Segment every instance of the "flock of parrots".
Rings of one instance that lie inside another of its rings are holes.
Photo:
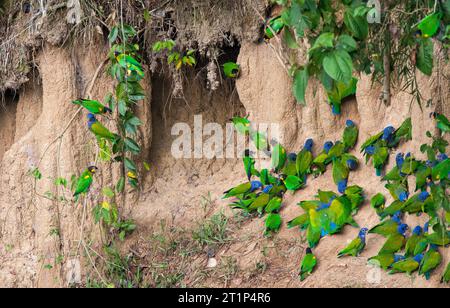
[[[301,263],[300,279],[304,280],[313,272],[318,262],[313,250],[324,237],[340,233],[346,225],[360,228],[353,218],[365,200],[363,189],[357,185],[349,186],[348,181],[350,173],[358,168],[358,159],[349,153],[357,145],[359,130],[353,121],[347,120],[342,140],[335,142],[327,141],[318,155],[313,155],[313,140],[308,139],[299,153],[287,153],[286,149],[275,141],[267,142],[265,135],[253,128],[248,118],[235,117],[232,120],[238,133],[248,135],[255,145],[257,150],[262,151],[271,157],[271,169],[257,170],[250,151],[245,151],[243,162],[248,181],[225,192],[223,199],[234,198],[230,206],[244,211],[249,214],[256,213],[261,217],[265,216],[266,235],[279,230],[282,224],[281,212],[284,195],[288,192],[296,192],[305,186],[309,175],[316,177],[326,172],[327,166],[331,164],[333,179],[339,193],[319,190],[315,200],[299,202],[299,206],[304,210],[304,214],[287,223],[288,228],[298,227],[306,233],[308,247]],[[386,206],[386,197],[380,193],[374,196],[370,201],[371,206],[380,218],[380,224],[370,229],[362,228],[355,240],[337,254],[339,258],[347,256],[357,257],[366,248],[366,238],[368,234],[376,234],[385,237],[386,241],[377,255],[369,259],[369,263],[389,271],[389,274],[402,273],[412,274],[415,270],[429,279],[432,272],[441,264],[443,260],[438,248],[448,246],[450,242],[450,233],[447,227],[450,222],[450,202],[446,193],[450,182],[450,160],[445,153],[447,143],[440,138],[433,138],[433,146],[440,141],[445,146],[431,149],[420,149],[428,155],[428,161],[420,161],[411,154],[397,154],[395,167],[381,178],[387,189],[394,199],[392,205]],[[398,147],[400,143],[412,140],[412,119],[408,119],[397,129],[389,126],[363,143],[361,150],[366,159],[366,165],[371,160],[376,170],[376,175],[381,177],[392,150]],[[416,226],[408,238],[407,233],[410,228],[403,220],[405,214],[428,215],[429,221],[423,226]],[[434,118],[441,133],[450,134],[450,122],[445,116],[433,113]],[[409,176],[415,176],[416,181],[415,194],[410,197]],[[450,282],[450,263],[442,277],[443,284]]]

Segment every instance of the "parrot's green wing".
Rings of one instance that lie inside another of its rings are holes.
[[[333,161],[333,179],[336,185],[337,185],[343,180],[348,179],[349,175],[349,170],[346,165],[344,165],[341,161],[336,159],[336,160]]]
[[[420,275],[424,275],[425,276],[427,280],[429,280],[431,272],[439,266],[442,262],[442,258],[441,254],[437,251],[434,250],[430,250],[430,251],[426,253],[420,265],[419,272]]]
[[[340,158],[345,152],[345,146],[344,144],[340,142],[336,142],[336,143],[330,150],[328,154],[328,160],[332,161],[334,159]]]
[[[266,213],[270,213],[277,212],[281,209],[282,203],[282,199],[279,197],[274,197],[273,200],[272,198],[266,207],[265,210]]]
[[[110,109],[105,107],[104,105],[99,102],[95,100],[80,99],[80,100],[73,101],[74,104],[79,105],[83,107],[93,114],[103,114],[110,110]]]
[[[432,172],[432,177],[434,181],[436,181],[446,179],[448,178],[448,175],[450,171],[450,159],[446,159],[438,164],[437,166],[433,167]]]
[[[248,183],[244,183],[237,186],[225,192],[224,195],[223,199],[225,199],[239,195],[247,193],[251,188],[251,184],[249,181]]]
[[[375,144],[383,135],[383,132],[381,132],[369,138],[365,141],[361,147],[361,152],[364,152],[366,148],[370,146]]]
[[[235,117],[231,119],[234,125],[236,130],[241,134],[244,134],[250,131],[251,124],[249,120],[247,118]]]
[[[384,209],[384,207],[386,203],[386,199],[384,195],[380,193],[379,193],[374,196],[373,196],[371,200],[371,204],[372,208],[376,209],[376,210],[380,209]]]
[[[412,140],[412,122],[411,118],[407,118],[402,124],[395,132],[394,134],[394,138],[393,142],[388,146],[392,147],[396,147],[399,144],[401,140],[409,141]]]
[[[442,277],[442,283],[449,283],[450,281],[450,263],[449,263]]]
[[[343,143],[346,149],[346,150],[353,149],[357,143],[359,132],[358,128],[355,126],[350,126],[352,127],[347,127],[344,131],[343,139]]]
[[[404,178],[400,175],[400,171],[398,167],[396,165],[392,170],[385,175],[382,180],[385,181],[400,181]]]
[[[444,115],[440,114],[439,114],[436,116],[437,126],[442,132],[446,133],[450,133],[450,122]]]
[[[285,25],[283,18],[282,19],[281,15],[270,20],[268,25],[265,30],[264,35],[265,39],[268,40],[274,38],[275,36],[276,35],[281,32]]]
[[[301,281],[305,280],[314,270],[317,264],[317,258],[312,254],[306,254],[302,262],[301,267],[300,277]]]
[[[309,173],[313,160],[313,156],[311,152],[306,150],[302,150],[297,156],[296,166],[298,175],[301,177]]]
[[[383,269],[386,270],[393,264],[394,264],[395,260],[394,254],[383,254],[370,258],[368,261],[368,263],[374,265]]]
[[[416,179],[416,191],[417,191],[424,188],[426,186],[428,177],[432,174],[432,170],[431,168],[424,165],[420,165],[422,166],[419,166],[415,173]]]
[[[370,234],[377,234],[381,235],[385,237],[388,237],[396,233],[398,228],[398,224],[394,221],[392,220],[388,220],[386,221],[381,223],[370,230],[369,231]]]
[[[320,206],[320,201],[312,200],[314,201],[301,201],[299,204],[300,207],[306,211],[308,211],[312,209],[315,210]]]
[[[376,147],[375,150],[375,152],[373,156],[373,164],[376,169],[381,169],[386,163],[389,156],[389,151],[387,147]]]
[[[77,183],[75,191],[74,196],[77,196],[83,193],[86,193],[91,185],[93,181],[92,175],[90,171],[89,173],[89,170],[85,170],[87,171],[84,171],[78,180]]]
[[[280,214],[275,213],[271,213],[267,216],[265,224],[266,228],[266,234],[270,233],[271,232],[275,232],[279,231],[280,227],[281,227],[282,221]]]
[[[288,176],[284,181],[284,183],[287,189],[291,191],[296,191],[302,187],[304,185],[303,180],[296,176]]]
[[[307,213],[304,214],[296,218],[291,221],[289,221],[287,225],[289,229],[299,226],[301,229],[306,229],[309,223],[309,214]]]
[[[112,141],[116,139],[116,135],[111,132],[99,122],[98,121],[94,123],[91,126],[90,130],[98,137],[107,139]]]
[[[396,213],[402,210],[404,203],[398,200],[396,200],[388,207],[382,212],[381,217],[384,218],[388,216],[392,216]]]
[[[262,194],[258,196],[255,200],[249,207],[249,211],[261,210],[262,209],[268,204],[270,200],[270,196],[268,194],[262,193]]]
[[[405,239],[403,235],[397,234],[396,234],[389,236],[389,237],[381,249],[379,253],[380,255],[382,254],[395,253],[399,251],[404,247],[405,243]]]

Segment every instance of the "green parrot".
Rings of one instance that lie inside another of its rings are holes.
[[[103,114],[108,113],[112,113],[112,110],[99,102],[95,100],[81,99],[72,102],[73,104],[81,106],[88,110],[91,113],[95,115]]]
[[[307,174],[309,174],[314,159],[312,153],[313,141],[312,139],[308,139],[305,144],[303,150],[298,153],[296,161],[297,173],[300,178],[304,180]]]
[[[276,213],[271,213],[267,216],[265,224],[266,228],[265,235],[269,235],[271,232],[275,232],[279,231],[280,227],[281,227],[282,221],[280,214]]]
[[[94,114],[90,113],[88,115],[88,127],[91,132],[97,137],[99,138],[103,138],[112,141],[110,142],[114,142],[120,138],[118,135],[111,132],[96,119]]]
[[[132,56],[124,54],[119,54],[115,56],[119,65],[122,67],[127,70],[127,75],[130,76],[132,72],[136,72],[140,77],[144,77],[144,71],[142,65],[135,59]]]
[[[337,141],[331,148],[328,153],[328,158],[327,163],[328,163],[332,162],[334,159],[338,159],[346,152],[345,149],[345,145],[341,141]]]
[[[386,200],[385,196],[383,194],[379,193],[371,198],[371,206],[376,212],[378,216],[382,216],[381,215],[385,208]]]
[[[368,231],[368,229],[364,228],[360,230],[358,237],[349,244],[345,249],[340,252],[339,251],[338,258],[340,258],[346,256],[351,256],[356,257],[360,255],[360,254],[364,249],[366,245],[366,235]]]
[[[407,157],[406,157],[402,166],[401,171],[400,169],[401,174],[407,175],[411,175],[415,173],[417,169],[420,165],[421,163],[411,156]]]
[[[313,201],[302,201],[298,204],[303,210],[308,211],[312,209],[316,210],[320,207],[321,203],[321,201],[311,200]]]
[[[379,253],[379,255],[381,255],[389,253],[395,253],[401,250],[404,246],[406,242],[405,235],[406,230],[407,232],[408,226],[405,224],[403,224],[398,227],[398,230],[396,234],[393,234],[389,236],[386,242],[381,249]]]
[[[90,166],[83,172],[79,178],[78,178],[74,195],[74,197],[76,197],[81,194],[88,192],[89,189],[92,184],[93,180],[93,175],[97,172],[98,168],[94,166]]]
[[[358,128],[353,121],[349,120],[347,120],[346,125],[343,136],[343,143],[345,147],[345,151],[347,151],[353,149],[356,145],[358,138],[359,132]]]
[[[424,238],[422,226],[417,226],[413,231],[413,233],[409,239],[407,241],[405,249],[405,256],[407,257],[411,257],[415,255],[415,250],[419,242]]]
[[[449,263],[442,277],[441,282],[446,284],[450,282],[450,263]]]
[[[389,273],[390,275],[398,273],[406,273],[409,275],[418,270],[423,259],[423,254],[418,254],[420,255],[416,255],[414,258],[410,258],[397,262],[392,265],[392,269]]]
[[[430,194],[426,191],[425,191],[411,197],[410,199],[406,201],[402,210],[404,212],[411,214],[419,213],[424,211],[424,207],[425,203],[430,198]]]
[[[280,208],[281,210],[282,202],[283,200],[281,196],[276,196],[270,200],[265,209],[265,210],[266,213],[270,213],[279,212]]]
[[[269,40],[273,38],[281,32],[285,26],[282,16],[278,16],[269,20],[268,24],[265,29],[264,34],[264,38],[265,40]]]
[[[443,132],[444,133],[450,133],[450,122],[448,119],[448,118],[441,114],[437,113],[432,113],[432,115],[435,119],[437,123],[437,128]]]
[[[429,280],[432,272],[434,270],[442,263],[442,257],[438,250],[438,247],[434,245],[431,245],[429,251],[425,254],[423,259],[421,262],[419,270],[419,274],[425,276],[427,280]]]
[[[432,169],[432,177],[433,181],[441,181],[445,179],[448,179],[448,176],[450,168],[450,159],[446,159],[444,160],[434,167]]]
[[[317,265],[317,259],[312,252],[311,248],[306,248],[306,253],[303,259],[301,264],[300,275],[300,280],[303,281],[309,276],[313,273],[314,270]]]
[[[362,153],[366,152],[367,148],[368,148],[375,145],[382,137],[383,136],[383,132],[381,132],[377,134],[368,138],[363,144],[361,147],[361,153]]]
[[[357,214],[359,208],[363,203],[365,199],[364,194],[362,188],[356,185],[347,188],[345,192],[345,196],[351,201],[353,214]]]
[[[347,223],[356,227],[358,225],[354,221],[352,215],[352,206],[350,200],[344,196],[336,198],[332,201],[330,206],[328,210],[328,215],[329,213],[330,221],[336,226],[331,226],[330,230],[327,230],[326,226],[324,226],[325,230],[330,234],[335,234],[341,230]]]
[[[392,170],[387,173],[382,179],[382,181],[395,182],[401,182],[404,178],[401,174],[399,169],[398,166],[394,166]]]
[[[331,161],[328,155],[331,149],[334,145],[331,141],[327,141],[324,145],[323,147],[323,151],[313,160],[313,164],[314,174],[316,176],[322,174],[326,171],[326,167]]]
[[[373,155],[373,163],[374,167],[376,170],[376,174],[377,176],[381,176],[383,168],[387,162],[389,155],[389,151],[387,147],[381,146],[375,146],[375,151]]]
[[[271,166],[277,173],[283,168],[285,164],[287,159],[287,155],[286,151],[282,145],[278,144],[277,145],[273,147],[272,154],[272,159]]]
[[[253,182],[244,183],[237,186],[225,192],[224,191],[224,195],[223,199],[234,197],[241,195],[245,195],[249,193],[251,193],[257,190],[262,187],[262,183],[258,181],[251,181]]]
[[[389,220],[383,222],[368,231],[369,234],[377,234],[381,235],[385,237],[389,237],[394,234],[398,233],[398,228],[401,224],[401,214],[402,213],[398,212]]]
[[[335,192],[329,191],[324,191],[319,189],[318,194],[316,197],[320,200],[319,205],[320,207],[320,202],[327,204],[329,203],[338,197],[338,196]],[[317,202],[316,200],[315,202]]]
[[[377,266],[385,270],[389,269],[393,264],[403,260],[405,259],[403,256],[391,254],[381,254],[383,255],[378,255],[369,259],[368,262],[369,264]]]
[[[403,183],[395,183],[386,184],[385,186],[386,188],[390,193],[394,200],[398,200],[402,202],[406,202],[408,200],[409,196],[409,190],[407,184],[407,182]]]
[[[235,128],[238,132],[238,133],[243,134],[249,133],[251,128],[251,124],[247,117],[243,118],[239,117],[233,117],[230,121],[234,124]]]

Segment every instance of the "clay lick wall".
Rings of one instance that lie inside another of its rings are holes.
[[[18,93],[14,91],[6,91],[3,96],[2,101],[0,105],[0,123],[2,123],[0,130],[0,160],[4,154],[10,147],[14,141],[14,139],[16,128],[16,114],[17,104],[19,97]]]

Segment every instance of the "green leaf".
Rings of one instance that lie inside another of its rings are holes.
[[[297,100],[297,102],[301,104],[306,105],[305,95],[308,84],[309,77],[307,69],[299,69],[301,70],[297,70],[294,77],[293,90],[294,95]]]
[[[333,33],[325,32],[327,33],[322,33],[316,40],[310,51],[311,52],[317,49],[333,48],[334,46],[334,35]]]
[[[124,161],[125,167],[129,170],[133,171],[137,171],[137,170],[136,166],[134,162],[128,158],[125,158]]]
[[[423,39],[420,41],[418,53],[417,58],[417,67],[420,71],[426,75],[431,76],[432,74],[434,63],[433,64],[434,49],[434,45],[433,41],[429,38],[427,39]]]
[[[42,179],[42,175],[39,169],[37,168],[35,168],[30,171],[31,176],[35,178],[37,180],[38,180]]]
[[[357,48],[357,43],[354,39],[354,38],[348,35],[341,35],[340,37],[339,35],[337,46],[338,49],[341,48],[348,52],[352,52],[356,50]]]
[[[132,139],[128,137],[124,139],[124,141],[126,148],[130,151],[135,154],[139,154],[141,150],[139,145]]]
[[[332,78],[336,81],[340,81],[347,84],[351,81],[353,69],[352,59],[348,52],[343,50],[335,50],[335,51],[328,53],[325,57],[323,61],[323,67],[326,73]]]
[[[108,39],[111,45],[112,44],[116,41],[116,40],[118,36],[119,31],[118,27],[113,27],[110,32],[108,38]]]
[[[347,9],[344,15],[344,22],[346,26],[354,36],[356,38],[360,40],[362,40],[366,39],[369,33],[369,30],[367,18],[363,15],[362,14],[358,14],[358,12],[351,9]]]
[[[298,49],[299,47],[298,43],[297,43],[296,39],[288,27],[286,27],[283,34],[283,40],[290,49]]]
[[[125,183],[125,178],[123,177],[121,177],[118,182],[116,186],[116,190],[119,194],[120,193],[124,191]]]

